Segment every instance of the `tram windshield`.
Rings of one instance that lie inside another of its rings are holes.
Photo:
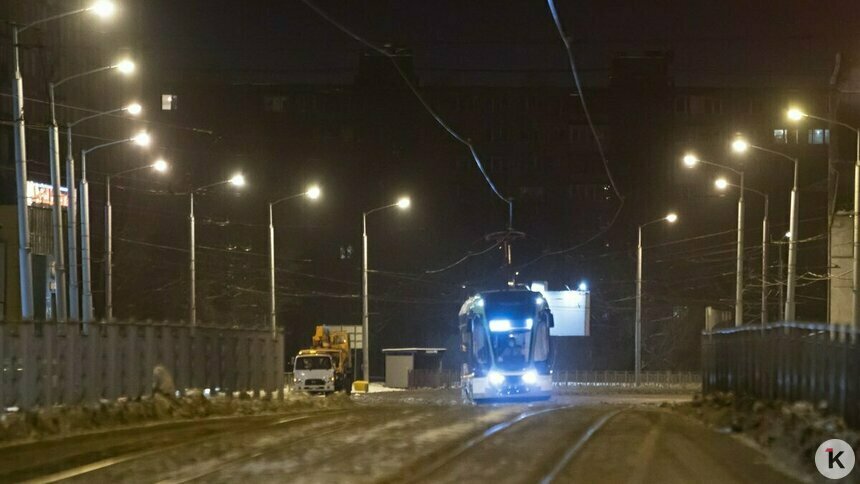
[[[468,340],[463,343],[470,347],[476,365],[483,368],[495,367],[507,371],[520,371],[533,366],[540,371],[546,370],[551,354],[549,331],[551,317],[542,300],[540,294],[526,291],[489,293],[482,294],[483,299],[480,305],[484,311],[483,318],[469,320]]]
[[[531,341],[531,331],[525,330],[506,333],[491,333],[491,337],[496,366],[509,370],[519,370],[524,368],[528,359]]]

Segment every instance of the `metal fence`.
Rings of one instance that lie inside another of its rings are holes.
[[[154,368],[159,365],[171,372],[177,391],[193,388],[218,390],[231,395],[235,392],[250,392],[256,397],[262,392],[282,394],[284,386],[284,358],[282,333],[274,339],[269,330],[235,329],[199,326],[192,330],[188,325],[149,323],[109,323],[91,324],[88,335],[83,334],[78,323],[35,322],[0,322],[0,409],[14,406],[24,409],[46,405],[89,403],[126,397],[131,399],[151,394]]]
[[[703,334],[703,392],[728,391],[769,400],[827,402],[830,411],[843,417],[850,426],[860,425],[860,354],[857,343],[857,332],[843,326],[831,326],[820,324],[782,323],[764,326],[753,326],[727,329]]]
[[[635,372],[631,371],[596,370],[558,371],[553,373],[553,383],[557,386],[635,386]],[[640,380],[642,385],[651,386],[679,386],[683,385],[698,386],[701,382],[701,373],[689,371],[684,372],[662,371],[646,371],[640,373]]]

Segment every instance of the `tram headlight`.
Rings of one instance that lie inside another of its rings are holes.
[[[525,321],[525,325],[526,329],[532,329],[533,325],[533,319],[531,318],[527,318]]]
[[[497,371],[490,371],[488,374],[488,379],[491,384],[495,386],[498,386],[504,383],[505,379],[504,375]]]
[[[522,376],[522,381],[527,384],[534,384],[536,383],[538,379],[538,375],[536,371],[534,370],[527,370]]]

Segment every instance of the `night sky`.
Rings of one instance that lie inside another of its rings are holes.
[[[830,72],[832,56],[821,55],[860,27],[856,4],[849,2],[752,2],[731,0],[727,1],[622,1],[580,2],[561,1],[556,4],[574,44],[581,71],[588,81],[605,82],[610,55],[622,52],[673,51],[677,82],[720,84],[741,82],[759,86],[784,80],[814,82]],[[570,81],[561,45],[544,2],[439,1],[435,2],[355,1],[322,1],[317,4],[368,40],[413,48],[420,77],[429,83],[468,80],[479,83],[565,83]],[[168,72],[239,70],[262,81],[273,75],[287,80],[324,82],[352,77],[361,46],[336,30],[299,1],[283,2],[170,1],[156,0],[147,4],[152,34],[147,40],[149,48],[159,52],[159,61]]]

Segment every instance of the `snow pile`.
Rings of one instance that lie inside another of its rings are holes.
[[[387,387],[384,383],[370,383],[369,388],[367,393],[397,392],[407,391],[403,388]],[[355,395],[361,395],[360,392]]]
[[[62,405],[23,411],[15,409],[0,414],[0,444],[25,440],[35,440],[55,436],[61,436],[117,428],[142,425],[155,422],[188,420],[215,417],[260,415],[333,408],[342,408],[351,405],[349,397],[340,393],[325,398],[311,396],[301,393],[287,393],[283,400],[268,396],[253,398],[245,393],[238,393],[232,398],[222,393],[213,395],[195,389],[180,397],[174,398],[159,394],[134,400],[120,399],[113,401],[104,400],[98,404],[86,405]]]
[[[638,387],[632,384],[606,383],[556,383],[554,386],[554,392],[559,395],[624,394],[647,394],[654,395],[677,394],[683,394],[690,395],[701,390],[701,384],[643,384]]]
[[[856,449],[860,443],[860,433],[848,428],[841,418],[827,414],[827,403],[823,401],[815,405],[806,401],[790,402],[761,400],[750,397],[718,392],[703,396],[697,393],[692,402],[677,404],[665,404],[686,415],[696,417],[720,432],[741,434],[760,446],[774,453],[777,458],[785,462],[795,463],[802,471],[815,475],[814,454],[819,445],[826,440],[836,438],[843,440]]]

